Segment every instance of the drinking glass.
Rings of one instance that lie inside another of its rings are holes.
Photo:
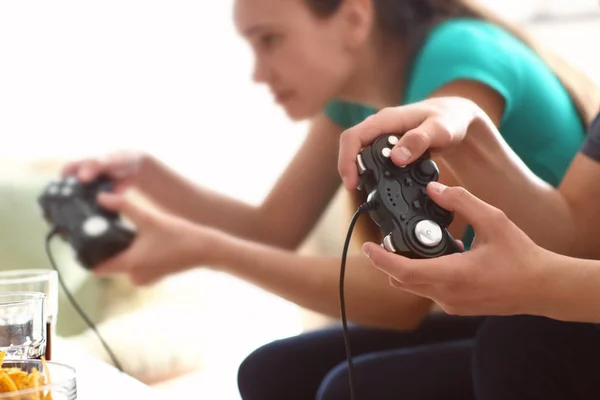
[[[46,321],[45,308],[46,294],[38,292],[14,292],[12,293],[0,293],[0,351],[6,352],[5,360],[12,360],[39,358],[44,355],[46,346]]]
[[[36,388],[19,390],[10,392],[0,392],[0,400],[77,400],[77,394],[76,373],[75,369],[68,365],[54,362],[48,362],[44,365],[41,360],[17,360],[13,361],[4,361],[1,368],[17,368],[26,373],[30,374],[34,368],[45,378],[45,384]]]
[[[56,325],[58,310],[58,276],[56,270],[36,269],[25,269],[23,270],[6,270],[0,271],[0,293],[11,292],[40,292],[46,294],[46,314],[47,318],[46,335],[46,350],[44,355],[47,361],[52,359],[52,340],[56,333]]]

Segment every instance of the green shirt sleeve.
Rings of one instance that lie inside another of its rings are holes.
[[[482,83],[498,92],[504,98],[505,104],[504,117],[510,114],[518,102],[520,86],[519,62],[521,58],[517,55],[522,51],[522,43],[501,29],[484,21],[472,20],[453,20],[442,24],[433,30],[422,48],[417,55],[410,72],[404,103],[411,103],[423,100],[430,96],[434,91],[451,82],[459,80],[470,80]]]

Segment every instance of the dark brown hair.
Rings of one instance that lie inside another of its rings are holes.
[[[415,54],[429,31],[438,23],[449,18],[461,17],[474,18],[488,21],[497,25],[508,31],[536,52],[541,59],[549,66],[568,92],[583,122],[587,126],[600,110],[600,91],[595,83],[587,76],[576,69],[566,61],[538,43],[520,27],[504,20],[480,4],[478,0],[372,0],[375,12],[377,27],[385,36],[403,38],[409,47],[409,54]],[[345,0],[303,0],[317,17],[324,18],[332,16],[339,8]],[[357,244],[380,237],[380,233],[372,223],[359,223],[357,227]],[[365,200],[357,193],[352,203],[352,212],[356,211],[356,206]]]

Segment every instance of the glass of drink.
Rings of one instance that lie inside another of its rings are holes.
[[[40,360],[16,360],[14,361],[4,361],[0,370],[6,370],[10,369],[10,374],[2,374],[0,389],[0,400],[77,400],[76,372],[71,366],[54,362],[48,362],[44,363]],[[31,385],[31,381],[35,381],[38,385]],[[31,387],[26,389],[24,387]]]
[[[0,293],[0,351],[5,352],[6,360],[18,360],[39,358],[44,355],[46,347],[46,294],[38,292],[14,292],[12,293]]]
[[[25,269],[23,270],[6,270],[0,271],[0,293],[13,292],[40,292],[46,294],[46,315],[47,319],[46,334],[46,350],[44,355],[47,361],[52,359],[52,340],[56,333],[56,325],[58,310],[58,276],[56,270],[36,269]]]

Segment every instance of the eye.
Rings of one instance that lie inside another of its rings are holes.
[[[262,47],[266,49],[271,49],[280,43],[282,39],[282,36],[278,34],[264,34],[259,37],[259,42],[261,46]]]

